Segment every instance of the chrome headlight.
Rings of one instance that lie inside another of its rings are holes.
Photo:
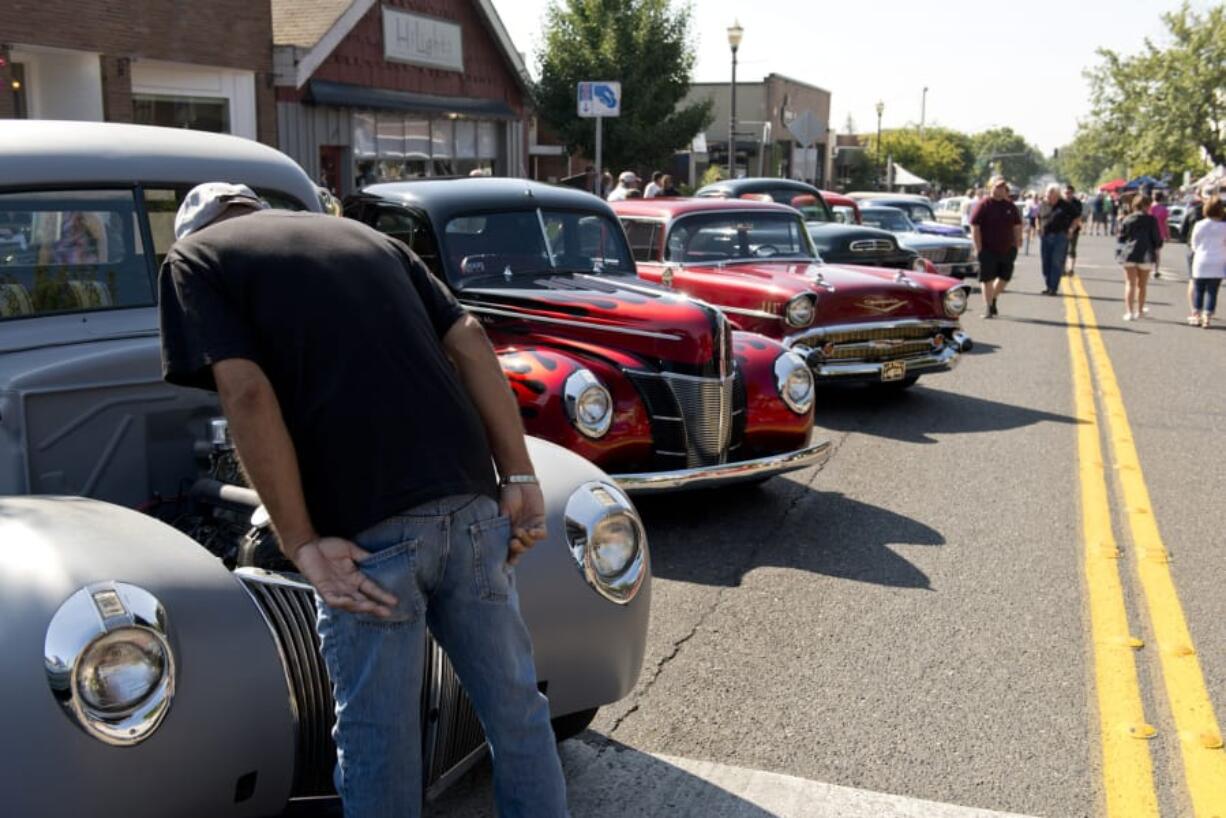
[[[582,485],[572,493],[565,510],[565,526],[568,543],[581,575],[601,595],[613,602],[625,605],[634,598],[646,575],[647,569],[646,538],[643,526],[632,504],[622,491],[609,483],[594,481]]]
[[[612,421],[613,411],[613,403],[610,393],[590,370],[578,369],[567,378],[564,385],[564,401],[567,413],[571,421],[582,434],[592,438],[600,438],[608,432]]]
[[[967,290],[962,287],[954,287],[946,292],[943,299],[944,309],[947,315],[951,317],[957,317],[964,313],[968,305],[968,299]]]
[[[786,304],[784,314],[786,322],[790,327],[802,328],[811,325],[815,318],[817,294],[813,293],[801,293],[791,298]]]
[[[780,396],[789,409],[798,414],[806,414],[813,405],[815,392],[813,375],[804,359],[794,351],[788,351],[781,354],[776,360],[774,369]]]
[[[165,610],[153,595],[139,587],[119,582],[96,583],[76,591],[60,608],[49,625],[45,640],[45,667],[52,692],[70,718],[95,738],[112,745],[131,745],[141,742],[155,731],[167,713],[174,695],[175,661],[167,638]]]

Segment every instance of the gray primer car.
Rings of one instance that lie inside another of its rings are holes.
[[[276,550],[253,492],[243,486],[214,395],[163,383],[153,283],[181,192],[204,180],[244,181],[278,205],[319,210],[315,188],[297,165],[271,148],[233,137],[137,126],[17,121],[0,126],[0,617],[0,692],[10,711],[0,747],[4,815],[25,816],[251,816],[278,813],[289,800],[332,793],[331,690],[316,647],[312,594],[295,576],[276,571]],[[546,493],[549,536],[524,558],[517,572],[523,612],[534,639],[536,664],[560,736],[583,729],[598,707],[627,695],[641,670],[649,608],[649,565],[645,535],[631,503],[598,468],[559,447],[531,438],[528,445]],[[479,757],[484,747],[480,726],[442,651],[427,638],[427,680],[420,695],[427,785],[435,793]],[[612,576],[597,573],[592,550],[610,547],[605,529],[622,530],[622,568]]]
[[[973,241],[964,237],[932,234],[921,232],[905,211],[898,207],[881,205],[871,202],[860,206],[862,223],[893,233],[901,246],[914,250],[933,264],[941,274],[962,278],[978,275],[978,261],[974,254]]]

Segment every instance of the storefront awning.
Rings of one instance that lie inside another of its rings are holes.
[[[516,113],[506,102],[476,98],[451,97],[391,90],[320,80],[310,80],[306,101],[319,105],[410,111],[437,114],[455,114],[477,117],[519,118]]]

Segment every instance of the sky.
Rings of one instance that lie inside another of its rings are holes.
[[[1081,71],[1098,63],[1096,49],[1103,46],[1126,54],[1140,49],[1146,36],[1164,41],[1160,13],[1178,8],[1180,0],[1032,0],[1007,3],[979,0],[865,0],[856,3],[816,0],[693,0],[692,32],[697,43],[693,81],[726,81],[730,75],[730,54],[725,31],[737,19],[745,30],[738,56],[738,81],[759,79],[774,72],[832,91],[831,127],[842,134],[849,113],[859,133],[876,130],[875,103],[884,102],[883,129],[918,124],[924,88],[928,87],[925,122],[971,133],[998,126],[1010,126],[1046,154],[1071,140],[1078,120],[1089,114],[1089,89]],[[547,0],[494,0],[495,7],[534,74]],[[1212,5],[1212,0],[1193,0],[1192,7],[1202,11]]]

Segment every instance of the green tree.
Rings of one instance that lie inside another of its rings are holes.
[[[971,143],[975,158],[972,173],[975,182],[985,182],[998,168],[1010,182],[1023,187],[1047,169],[1042,153],[1009,127],[998,127],[972,135]]]
[[[882,131],[880,157],[883,175],[888,157],[917,175],[940,187],[961,187],[966,184],[974,159],[970,137],[959,132],[939,127],[928,127],[922,137],[915,127]],[[874,163],[878,158],[876,133],[867,137],[865,151]]]
[[[692,14],[688,4],[673,9],[668,0],[552,0],[545,14],[545,42],[539,58],[539,80],[533,89],[539,115],[572,148],[594,157],[594,120],[579,118],[576,113],[577,82],[593,80],[618,80],[622,85],[621,116],[603,121],[603,163],[615,173],[628,167],[644,171],[663,166],[713,120],[710,101],[681,106],[689,87],[696,52],[688,34]]]
[[[1051,170],[1060,178],[1073,184],[1080,189],[1093,189],[1111,179],[1126,176],[1124,158],[1115,139],[1099,125],[1090,122],[1080,124],[1072,141],[1059,149],[1058,157],[1052,164]]]
[[[1218,4],[1202,15],[1191,11],[1186,1],[1179,10],[1161,16],[1171,40],[1164,48],[1147,39],[1140,53],[1125,56],[1107,48],[1098,50],[1103,64],[1086,72],[1090,81],[1094,123],[1114,138],[1114,152],[1126,162],[1129,174],[1192,171],[1204,170],[1201,151],[1215,164],[1226,164],[1226,4]]]

